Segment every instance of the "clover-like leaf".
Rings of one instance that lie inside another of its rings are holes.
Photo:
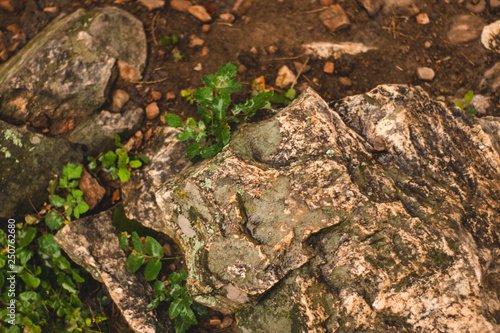
[[[50,229],[52,230],[56,230],[60,229],[63,225],[64,221],[64,219],[61,215],[57,210],[53,209],[54,210],[49,211],[45,217],[45,222]]]

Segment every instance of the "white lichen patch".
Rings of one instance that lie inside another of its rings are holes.
[[[5,129],[4,134],[5,139],[8,140],[12,141],[14,145],[19,147],[23,147],[22,141],[18,136],[14,130],[9,129]]]

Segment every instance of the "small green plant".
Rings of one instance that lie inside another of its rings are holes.
[[[159,43],[157,43],[161,46],[171,46],[175,44],[179,41],[179,37],[178,36],[174,34],[171,36],[163,35],[163,33],[160,37]]]
[[[134,154],[130,158],[127,151],[123,149],[119,135],[115,134],[115,144],[117,148],[115,151],[109,151],[100,155],[96,158],[90,158],[89,169],[92,171],[96,171],[98,167],[98,162],[100,162],[101,169],[109,174],[113,180],[117,180],[118,178],[123,182],[127,182],[130,178],[132,168],[138,168],[142,166],[142,163],[149,163],[149,157],[139,154]]]
[[[15,246],[12,236],[14,229],[9,229],[9,235],[0,228],[0,288],[2,308],[0,312],[0,321],[6,323],[0,331],[5,332],[24,332],[88,332],[92,326],[107,318],[103,315],[89,312],[83,304],[78,295],[78,284],[86,281],[81,277],[79,268],[73,268],[70,262],[63,256],[59,247],[52,234],[41,234],[34,228],[18,223],[15,228]],[[15,303],[15,316],[6,306]],[[12,279],[15,279],[15,289],[12,289]],[[8,324],[13,325],[7,329]]]
[[[231,108],[231,115],[227,117],[226,113],[231,105],[231,94],[238,92],[242,90],[242,85],[232,79],[237,75],[238,65],[231,63],[227,63],[219,68],[217,73],[204,76],[203,81],[205,87],[200,88],[193,92],[192,96],[198,105],[197,111],[201,118],[200,122],[196,122],[193,118],[189,117],[185,124],[177,115],[171,114],[166,114],[165,117],[168,125],[176,128],[183,127],[183,132],[176,135],[176,138],[182,141],[191,139],[195,139],[188,147],[186,151],[187,156],[190,160],[194,160],[198,158],[209,158],[215,155],[225,146],[229,143],[230,139],[231,127],[253,116],[257,110],[269,104],[270,99],[273,95],[273,91],[266,91],[258,93],[257,95],[243,103],[235,105]]]
[[[174,272],[169,275],[168,279],[169,285],[168,289],[164,282],[158,280],[154,282],[154,298],[148,306],[148,310],[152,310],[158,306],[163,301],[171,302],[169,308],[169,317],[175,320],[174,326],[177,333],[183,333],[193,325],[197,324],[196,316],[190,306],[197,306],[189,295],[185,283],[188,274],[182,270],[179,272]],[[162,267],[161,260],[167,260],[173,258],[164,258],[164,253],[162,247],[154,238],[147,236],[143,245],[137,232],[133,232],[130,237],[125,231],[119,234],[119,241],[120,245],[125,252],[131,252],[127,259],[126,263],[129,269],[133,273],[137,272],[145,263],[144,275],[148,281],[156,280]],[[203,308],[200,304],[198,308]]]
[[[88,211],[89,207],[83,198],[83,192],[77,188],[78,186],[78,180],[81,176],[83,166],[69,163],[63,168],[63,176],[57,183],[57,179],[50,182],[48,190],[50,194],[49,199],[51,206],[58,208],[62,208],[63,213],[56,209],[51,209],[45,217],[45,222],[51,230],[56,230],[62,227],[65,221],[71,221],[71,215],[78,219],[80,215]],[[66,198],[64,198],[53,193],[56,191],[62,192]]]
[[[469,90],[462,99],[457,100],[456,102],[456,106],[465,111],[474,115],[476,115],[477,114],[477,110],[472,106],[471,107],[471,103],[473,99],[474,94],[472,90]]]

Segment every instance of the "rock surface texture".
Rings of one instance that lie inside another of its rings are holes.
[[[147,311],[146,308],[152,297],[152,291],[146,281],[142,281],[135,275],[130,273],[126,265],[126,255],[120,247],[117,236],[118,232],[113,225],[112,211],[108,210],[96,215],[81,219],[66,226],[58,232],[55,238],[61,247],[71,258],[75,262],[92,274],[95,279],[105,284],[111,297],[134,332],[143,333],[156,333],[156,320],[153,312]]]
[[[113,7],[107,7],[88,11],[79,10],[67,16],[56,19],[0,68],[0,113],[3,118],[15,120],[21,122],[30,121],[39,116],[44,115],[51,119],[67,119],[87,116],[98,110],[106,100],[110,86],[119,73],[135,80],[140,79],[144,68],[147,54],[146,39],[142,23],[126,11]]]
[[[440,103],[432,101],[422,89],[402,86],[380,86],[368,93],[346,98],[328,105],[312,90],[308,90],[289,106],[268,120],[244,125],[235,132],[229,145],[215,157],[188,167],[162,185],[155,194],[164,220],[142,221],[146,225],[174,237],[184,251],[189,274],[188,288],[196,301],[226,313],[237,311],[239,332],[370,332],[440,331],[445,332],[499,332],[500,254],[500,163],[497,119],[479,120],[457,108],[448,109]]]

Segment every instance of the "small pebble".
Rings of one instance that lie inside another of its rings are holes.
[[[152,134],[152,128],[149,128],[147,132],[144,134],[144,138],[146,142],[147,141],[151,138]],[[163,118],[164,120],[164,117],[159,118],[161,119]]]
[[[197,71],[201,71],[203,68],[201,63],[197,63],[193,69],[193,70]]]
[[[278,50],[279,49],[275,46],[272,45],[268,47],[268,52],[271,54],[273,54],[277,52]]]
[[[188,45],[189,48],[193,48],[199,46],[203,46],[204,44],[204,40],[200,38],[195,36],[196,35],[191,35],[190,39],[191,39],[189,44]]]
[[[122,108],[128,101],[130,98],[129,94],[125,91],[120,89],[117,89],[113,91],[112,96],[112,104],[111,111],[114,112],[119,112]]]
[[[334,64],[335,63],[327,61],[329,62],[326,62],[323,68],[323,70],[325,73],[332,74],[334,73]]]
[[[373,141],[373,146],[374,150],[378,152],[382,152],[387,150],[387,147],[384,141],[380,136],[376,136]]]
[[[195,6],[192,6],[187,9],[189,13],[201,21],[206,23],[212,21],[212,17],[209,14],[205,8],[205,7],[197,5],[193,5]]]
[[[192,6],[192,5],[191,1],[185,0],[171,0],[170,2],[171,8],[177,11],[185,12],[189,9],[188,8]]]
[[[165,243],[162,247],[165,255],[167,257],[171,257],[172,255],[172,249],[169,243]]]
[[[222,322],[219,318],[215,317],[209,319],[209,325],[214,326],[220,325]]]
[[[204,24],[202,27],[202,31],[205,32],[209,32],[211,29],[211,25],[209,24]]]
[[[245,65],[241,64],[240,64],[238,69],[238,73],[241,74],[246,72],[247,71],[247,67]]]
[[[278,72],[275,83],[276,86],[280,88],[284,88],[290,85],[294,82],[295,78],[295,74],[285,65],[286,66],[282,66]]]
[[[146,118],[150,120],[155,119],[160,113],[159,107],[155,101],[147,106],[145,110],[146,112]]]
[[[155,102],[156,101],[157,101],[161,99],[162,97],[162,93],[158,91],[154,90],[152,91],[151,92],[151,96]]]
[[[134,136],[137,138],[142,139],[144,137],[142,131],[137,131]]]
[[[224,13],[220,15],[219,18],[221,21],[226,23],[230,23],[234,22],[235,18],[235,16],[233,14],[229,13]]]
[[[222,322],[219,327],[219,328],[223,329],[228,327],[232,325],[233,321],[233,319],[231,317],[227,316],[223,318]]]
[[[166,97],[166,99],[167,101],[172,100],[176,98],[176,96],[174,92],[167,92]]]
[[[432,45],[433,44],[429,41],[427,41],[424,43],[424,47],[426,48],[430,48]]]
[[[428,67],[420,67],[418,68],[417,69],[417,74],[419,79],[427,81],[432,81],[435,75],[435,71]]]
[[[349,88],[347,87],[351,87],[352,83],[352,81],[347,77],[339,77],[339,81],[341,84],[343,86]]]
[[[209,50],[209,48],[205,46],[204,46],[201,51],[200,57],[201,56],[206,56],[208,54]]]
[[[250,53],[257,54],[258,52],[257,48],[253,47],[250,49]]]
[[[417,15],[416,16],[416,20],[418,24],[425,25],[430,23],[430,20],[427,14],[425,13],[421,13]]]

